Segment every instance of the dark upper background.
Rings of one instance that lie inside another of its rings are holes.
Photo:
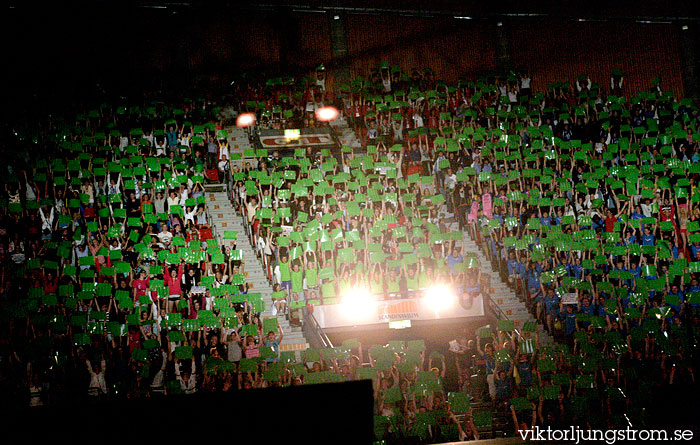
[[[36,1],[5,1],[0,8],[0,28],[6,80],[0,84],[0,97],[5,112],[20,113],[27,108],[47,108],[52,104],[100,99],[103,90],[137,96],[144,90],[185,91],[193,86],[224,85],[241,72],[306,71],[331,59],[330,26],[335,7],[346,12],[341,14],[347,35],[347,62],[352,72],[360,75],[383,60],[406,68],[434,66],[439,77],[449,79],[486,73],[522,65],[529,67],[537,90],[556,79],[574,80],[578,74],[589,74],[602,85],[611,68],[621,66],[630,80],[630,91],[646,88],[650,79],[662,73],[662,86],[679,94],[695,89],[683,85],[683,67],[696,65],[697,51],[683,42],[698,40],[699,18],[694,0],[640,3],[636,1],[580,2],[569,1],[547,2],[418,0],[304,1],[285,2],[270,0],[242,7],[222,2],[98,1],[92,0],[47,9]],[[457,20],[453,16],[470,16],[473,20]],[[680,31],[683,24],[689,25],[688,31]],[[497,27],[499,20],[507,26]],[[507,60],[502,59],[506,47]]]

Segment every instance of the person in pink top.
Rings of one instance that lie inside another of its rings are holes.
[[[141,270],[139,274],[139,278],[133,280],[131,284],[134,294],[134,300],[136,301],[142,296],[146,295],[150,285],[150,281],[148,278],[145,270]]]
[[[177,269],[169,269],[168,273],[164,274],[164,281],[168,288],[169,293],[168,304],[169,312],[175,312],[177,302],[181,296],[181,282],[184,269],[182,264],[180,264]]]

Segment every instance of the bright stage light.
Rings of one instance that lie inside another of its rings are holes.
[[[362,288],[353,288],[346,293],[342,298],[341,304],[343,308],[343,312],[349,319],[358,319],[363,318],[369,314],[373,309],[372,304],[373,298],[368,289]]]
[[[442,285],[436,285],[427,289],[423,300],[436,312],[438,312],[452,308],[456,302],[456,297],[452,290],[448,286]]]
[[[301,129],[285,129],[284,131],[284,135],[286,139],[299,139],[301,135],[300,130]]]
[[[256,120],[256,116],[254,113],[248,112],[247,113],[243,113],[238,116],[236,122],[237,127],[242,128],[248,127],[254,124],[255,120]]]
[[[334,107],[330,106],[326,106],[318,109],[315,114],[317,120],[325,122],[335,120],[339,115],[339,111]]]

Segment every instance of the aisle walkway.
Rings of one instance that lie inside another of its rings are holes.
[[[247,236],[242,217],[237,215],[225,192],[221,192],[207,193],[207,200],[211,213],[214,235],[222,246],[231,245],[233,241],[225,238],[226,232],[231,231],[237,232],[236,248],[242,250],[244,269],[247,283],[251,286],[250,293],[260,293],[265,303],[265,311],[261,313],[261,318],[272,318],[272,288],[264,274],[263,267],[257,257]],[[285,334],[280,348],[281,351],[298,351],[307,349],[308,345],[300,327],[291,327],[284,314],[276,317]]]

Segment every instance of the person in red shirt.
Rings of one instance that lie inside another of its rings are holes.
[[[675,205],[667,198],[665,198],[659,208],[659,218],[661,222],[667,221],[671,221],[673,225],[675,234],[679,233],[675,217],[676,211]]]
[[[53,272],[49,271],[44,275],[43,281],[44,294],[56,294],[58,291],[58,282],[57,277],[54,276]]]
[[[606,212],[605,221],[605,232],[612,232],[616,230],[614,226],[616,222],[618,222],[620,216],[626,212],[630,203],[630,200],[624,205],[622,206],[617,214],[614,214],[612,210],[608,209]]]
[[[134,292],[134,299],[137,300],[142,296],[146,295],[150,285],[150,282],[148,278],[145,270],[141,270],[139,274],[139,278],[133,280],[131,285]]]
[[[605,222],[606,232],[613,232],[614,230],[614,225],[618,220],[617,216],[613,214],[613,213],[609,208],[606,213]]]
[[[96,209],[95,209],[93,204],[91,203],[90,202],[84,210],[84,216],[87,222],[92,221],[96,218]]]
[[[164,282],[168,287],[169,296],[168,299],[168,306],[169,312],[175,312],[177,302],[180,298],[182,293],[181,286],[181,281],[184,270],[182,264],[180,264],[177,269],[169,269],[164,275]]]

